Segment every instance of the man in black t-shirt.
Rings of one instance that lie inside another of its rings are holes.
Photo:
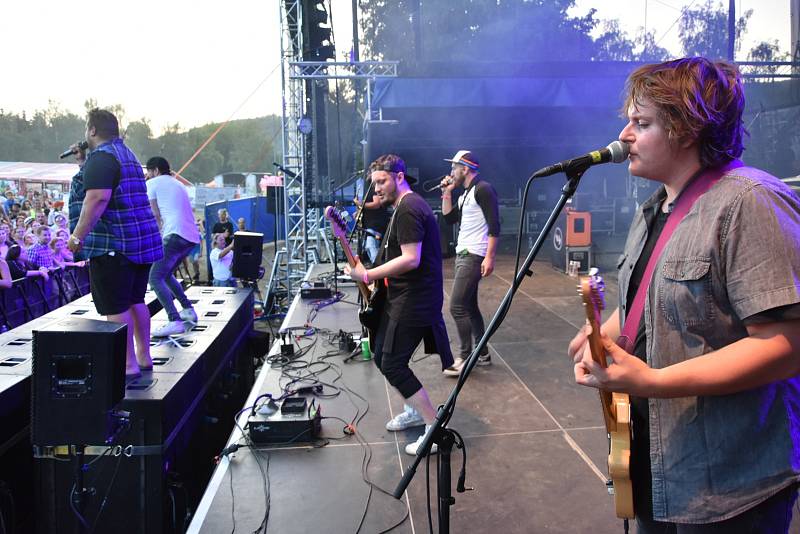
[[[354,198],[354,203],[362,209],[361,216],[361,226],[364,230],[365,238],[363,247],[369,258],[370,263],[374,265],[378,256],[380,243],[387,227],[390,215],[387,208],[376,194],[370,180],[368,183],[368,191],[363,202]]]
[[[225,235],[226,246],[232,242],[234,233],[234,228],[233,223],[228,219],[228,210],[223,208],[218,210],[219,221],[214,224],[212,230],[212,234],[219,234],[221,233]]]
[[[387,300],[373,349],[376,363],[390,384],[402,394],[406,402],[405,410],[388,422],[385,428],[394,431],[425,425],[427,433],[436,416],[436,412],[422,384],[409,367],[410,357],[423,339],[426,353],[439,353],[443,370],[453,364],[453,359],[442,314],[443,294],[442,260],[437,221],[431,209],[422,197],[411,191],[410,186],[416,180],[406,176],[405,162],[396,155],[383,155],[369,166],[376,194],[384,206],[393,205],[394,212],[383,241],[385,249],[384,263],[368,270],[359,261],[352,269],[346,266],[345,271],[352,279],[366,283],[374,282],[387,284]],[[415,456],[425,434],[416,441],[406,446],[406,452]],[[430,451],[436,452],[435,444]]]

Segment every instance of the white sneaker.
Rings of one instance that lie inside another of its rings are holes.
[[[419,448],[422,444],[422,442],[426,435],[431,429],[432,425],[425,425],[425,432],[414,442],[407,444],[405,448],[405,452],[410,455],[416,456]],[[438,452],[438,447],[434,442],[430,448],[430,454],[434,454]]]
[[[465,361],[465,359],[459,357],[455,359],[454,364],[444,370],[443,373],[446,376],[457,377],[461,374]]]
[[[192,323],[194,326],[198,321],[198,317],[194,309],[190,307],[191,308],[185,308],[181,310],[179,314],[181,319],[185,322]]]
[[[185,327],[183,321],[173,321],[151,332],[151,337],[167,337],[172,335],[183,334],[185,331]]]
[[[404,411],[395,416],[395,417],[386,423],[386,429],[393,432],[400,431],[413,427],[420,426],[425,424],[421,415],[411,407],[406,404]]]

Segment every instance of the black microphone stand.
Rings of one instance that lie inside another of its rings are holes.
[[[582,176],[591,163],[576,165],[566,169],[568,181],[562,188],[562,194],[525,260],[523,266],[516,272],[513,284],[508,290],[485,332],[466,361],[457,383],[444,404],[439,407],[436,418],[431,429],[425,436],[417,452],[416,457],[393,492],[395,498],[400,499],[414,476],[421,460],[427,456],[433,443],[437,444],[439,452],[437,487],[439,505],[438,516],[440,534],[448,534],[450,507],[456,502],[452,495],[450,460],[453,446],[456,442],[457,433],[446,427],[454,411],[457,398],[470,373],[475,366],[479,355],[504,319],[514,297],[525,276],[532,276],[531,265],[567,202],[574,194]],[[459,477],[457,489],[459,493],[464,493],[465,462]],[[531,180],[552,174],[547,167],[531,175]]]

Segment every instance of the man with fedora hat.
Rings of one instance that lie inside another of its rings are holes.
[[[442,193],[442,213],[449,224],[459,223],[454,276],[450,307],[450,312],[456,324],[459,338],[459,355],[452,366],[444,370],[446,376],[458,376],[466,359],[473,351],[473,338],[477,344],[485,330],[484,323],[478,304],[478,286],[481,278],[489,276],[493,271],[500,228],[496,190],[479,176],[479,160],[475,154],[467,150],[460,150],[450,159],[444,159],[452,164],[450,175],[444,178],[440,185]],[[484,347],[477,361],[477,365],[490,365],[491,361],[488,348]],[[458,199],[457,205],[453,204],[452,193],[456,187],[463,187],[464,191]]]

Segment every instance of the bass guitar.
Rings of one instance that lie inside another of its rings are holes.
[[[375,346],[375,335],[379,326],[386,298],[386,288],[383,280],[375,280],[372,291],[363,281],[357,281],[358,288],[361,295],[363,304],[359,312],[359,320],[367,331],[371,347]],[[325,210],[325,216],[329,221],[334,235],[340,243],[350,266],[354,267],[357,263],[347,238],[347,227],[345,222],[334,206],[328,206]]]
[[[613,494],[615,499],[615,510],[618,518],[634,518],[632,485],[630,475],[631,435],[630,416],[631,412],[629,395],[599,390],[604,419],[609,441],[608,472],[610,479],[608,486],[609,493]],[[600,335],[600,325],[601,311],[605,308],[604,295],[604,283],[594,268],[588,277],[580,277],[580,290],[588,322],[592,329],[588,341],[593,360],[605,368],[607,364],[605,352]]]

